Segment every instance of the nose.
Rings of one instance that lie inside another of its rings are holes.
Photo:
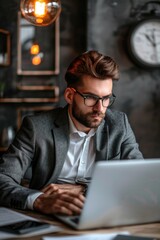
[[[102,100],[100,99],[98,100],[97,101],[97,102],[95,106],[92,108],[95,110],[99,111],[99,112],[103,110],[104,108],[102,104]]]

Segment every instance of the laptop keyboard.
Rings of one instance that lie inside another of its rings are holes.
[[[80,218],[78,217],[80,216],[73,216],[75,217],[70,217],[70,220],[77,224],[78,223]]]

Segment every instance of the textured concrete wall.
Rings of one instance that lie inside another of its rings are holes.
[[[117,99],[114,108],[126,112],[129,118],[131,124],[134,131],[141,150],[146,158],[155,157],[153,158],[160,157],[160,69],[152,70],[145,70],[136,66],[130,59],[126,51],[126,45],[127,33],[131,26],[136,21],[135,17],[131,17],[131,11],[138,6],[148,1],[134,1],[123,0],[125,1],[89,0],[88,31],[88,48],[98,50],[101,52],[114,58],[119,64],[121,73],[119,82],[116,83],[114,91],[117,96]]]

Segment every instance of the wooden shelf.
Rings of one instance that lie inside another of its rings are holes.
[[[58,97],[59,95],[59,87],[57,86],[39,86],[41,85],[37,86],[33,86],[21,85],[17,85],[17,89],[19,90],[26,91],[54,91],[55,97]]]
[[[8,148],[9,147],[0,147],[0,152],[5,152]]]
[[[59,101],[59,98],[57,97],[55,98],[0,98],[0,103],[54,103]]]
[[[22,90],[32,90],[36,91],[39,90],[37,91],[42,90],[49,90],[51,91],[57,89],[59,88],[55,86],[29,86],[23,85],[25,86],[21,85],[19,85],[18,84],[17,89]]]

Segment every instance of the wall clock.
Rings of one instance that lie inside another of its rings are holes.
[[[154,17],[146,19],[137,22],[130,31],[127,39],[128,41],[128,52],[132,59],[135,63],[142,67],[149,68],[156,68],[160,67],[160,18]]]

